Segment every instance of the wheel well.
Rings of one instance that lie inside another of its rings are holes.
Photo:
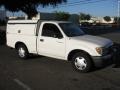
[[[16,50],[19,45],[23,45],[27,48],[25,44],[22,42],[18,42],[15,44],[15,48]]]
[[[81,50],[76,49],[78,50],[74,50],[69,53],[68,57],[68,61],[71,61],[74,54],[79,53],[77,52],[81,52],[87,54],[90,58],[91,60],[91,56],[85,51]]]

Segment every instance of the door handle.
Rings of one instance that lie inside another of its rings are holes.
[[[21,30],[18,30],[18,33],[21,33]]]
[[[41,42],[45,41],[43,40],[45,39],[40,39]]]
[[[64,42],[57,41],[57,43],[62,43]]]

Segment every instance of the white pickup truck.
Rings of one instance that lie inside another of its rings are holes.
[[[7,29],[6,33],[7,37],[7,44],[8,46],[16,49],[20,58],[26,59],[29,55],[29,54],[33,54],[42,55],[59,59],[70,61],[72,62],[75,69],[81,72],[87,72],[91,70],[93,66],[101,66],[106,61],[110,61],[113,55],[113,51],[115,51],[112,49],[113,43],[111,40],[100,37],[95,36],[87,35],[76,25],[70,22],[58,21],[50,21],[32,20],[9,20],[7,24]]]

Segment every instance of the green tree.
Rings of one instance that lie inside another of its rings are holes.
[[[114,17],[114,23],[118,23],[119,22],[120,24],[120,17]]]
[[[17,0],[0,0],[0,6],[4,6],[6,10],[13,12],[20,11],[21,11],[25,12],[28,16],[30,19],[33,15],[34,17],[37,13],[37,7],[40,5],[44,7],[47,6],[52,5],[54,7],[57,5],[67,1],[68,0],[19,0],[21,1]]]
[[[73,15],[70,15],[69,20],[71,22],[76,23],[74,24],[79,24],[79,15],[75,14],[71,14]]]
[[[86,20],[90,20],[91,19],[91,15],[87,14],[86,16]]]
[[[111,21],[111,17],[109,16],[105,16],[104,19],[105,21],[110,22]]]
[[[55,19],[59,21],[63,20],[61,21],[67,21],[69,19],[70,15],[69,13],[65,12],[58,11],[60,12],[56,11],[55,12]]]
[[[91,15],[83,13],[80,13],[79,18],[81,20],[90,20],[91,19]]]
[[[82,13],[81,12],[79,16],[80,20],[85,20],[85,18],[86,14]]]

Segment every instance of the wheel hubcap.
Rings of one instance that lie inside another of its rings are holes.
[[[86,61],[84,57],[78,57],[74,60],[76,61],[74,62],[77,69],[82,70],[84,70],[85,69],[87,65]]]
[[[22,57],[26,56],[25,55],[25,50],[23,48],[19,48],[18,53],[19,51],[19,56]]]

